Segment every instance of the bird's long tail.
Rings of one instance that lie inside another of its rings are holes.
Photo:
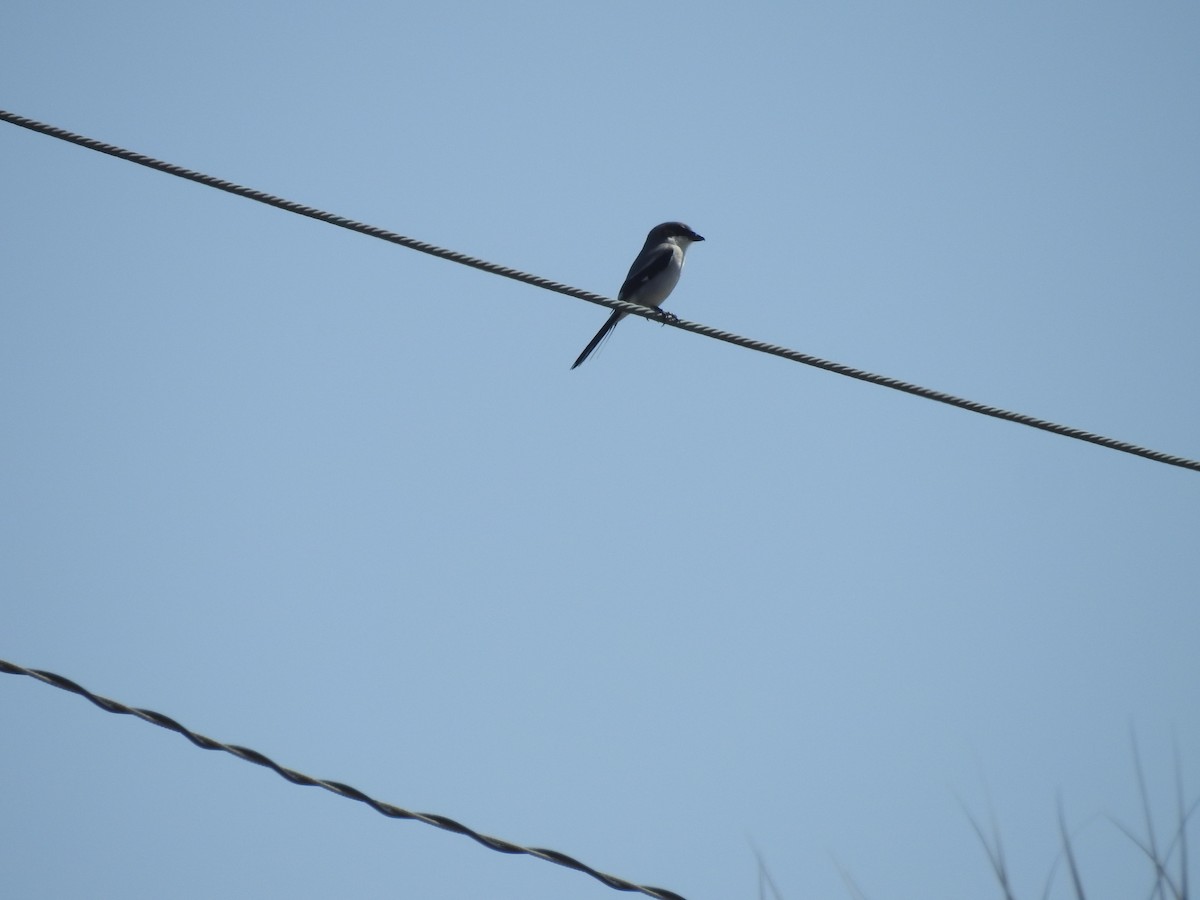
[[[581,365],[609,334],[622,318],[628,314],[615,309],[609,318],[587,345],[570,368],[574,369]]]

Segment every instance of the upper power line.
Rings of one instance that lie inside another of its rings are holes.
[[[848,366],[777,345],[748,338],[698,323],[667,316],[658,310],[619,301],[534,275],[473,257],[194,171],[8,112],[0,109],[0,120],[43,134],[185,179],[441,258],[599,305],[637,315],[705,336],[930,400],[1170,465],[1200,472],[1200,461],[1169,454],[1127,442],[955,396],[950,394]]]

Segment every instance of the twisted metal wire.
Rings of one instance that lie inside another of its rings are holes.
[[[169,174],[424,253],[602,306],[615,309],[749,349],[937,402],[1166,464],[1200,472],[1200,461],[1166,453],[1082,430],[955,396],[950,394],[859,369],[787,348],[742,336],[679,318],[661,311],[612,299],[508,267],[499,265],[213,177],[8,112],[0,109],[0,120]]]
[[[133,716],[181,735],[200,748],[225,752],[245,761],[270,769],[293,784],[322,788],[344,798],[362,802],[383,815],[395,819],[410,819],[467,837],[492,850],[507,854],[523,854],[584,873],[615,890],[642,894],[658,900],[685,900],[681,895],[666,889],[636,884],[621,878],[597,870],[561,852],[543,848],[526,847],[477,832],[448,817],[430,813],[413,812],[375,799],[353,787],[339,782],[315,778],[280,765],[265,755],[249,748],[223,743],[192,731],[169,717],[155,711],[132,707],[94,693],[67,678],[48,671],[31,669],[0,659],[0,672],[27,676],[57,688],[80,695],[107,712]]]

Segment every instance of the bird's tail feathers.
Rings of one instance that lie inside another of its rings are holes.
[[[628,314],[618,310],[614,310],[609,318],[587,345],[570,368],[575,369],[584,362],[599,345],[605,340],[621,319]]]

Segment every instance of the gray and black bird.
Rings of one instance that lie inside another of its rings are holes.
[[[617,296],[619,300],[652,308],[660,308],[678,282],[683,267],[686,251],[692,243],[703,241],[703,237],[681,222],[666,222],[651,229],[641,251],[635,259]],[[606,322],[587,345],[573,364],[572,370],[582,364],[628,313],[614,310]]]

